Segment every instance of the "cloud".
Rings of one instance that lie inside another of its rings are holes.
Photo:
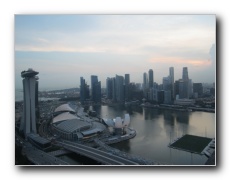
[[[207,46],[210,41],[210,36],[213,36],[213,31],[209,26],[205,26],[205,21],[201,24],[194,20],[197,16],[167,15],[160,16],[154,15],[125,15],[83,16],[66,16],[36,16],[36,25],[33,21],[32,15],[29,19],[28,16],[20,17],[17,23],[17,17],[16,20],[16,27],[15,31],[16,37],[15,50],[20,51],[42,51],[46,52],[50,51],[71,52],[106,52],[124,54],[151,54],[151,49],[143,51],[142,47],[153,46],[163,48],[168,52],[170,48],[177,49],[175,48],[187,47],[194,48]],[[27,21],[23,22],[23,18],[27,19]],[[71,24],[70,21],[76,22]],[[67,24],[68,17],[69,19]]]
[[[187,59],[179,57],[156,57],[149,59],[149,62],[154,64],[156,63],[161,64],[176,65],[193,66],[207,66],[211,64],[210,62],[202,59]]]
[[[212,44],[212,45],[209,52],[210,58],[210,59],[214,64],[216,61],[216,44]]]
[[[215,56],[214,49],[214,45],[210,50],[210,46],[215,40],[215,16],[209,15],[129,15],[79,15],[67,16],[63,15],[43,16],[31,16],[16,16],[15,22],[15,66],[23,70],[29,67],[33,67],[41,72],[47,70],[47,74],[50,67],[53,74],[58,74],[60,77],[68,74],[72,79],[73,73],[79,80],[78,76],[85,76],[90,73],[96,74],[107,77],[116,74],[129,73],[138,78],[142,81],[142,73],[152,67],[157,72],[155,77],[161,82],[161,78],[165,76],[168,72],[168,67],[173,66],[181,70],[181,66],[188,66],[192,71],[192,67],[209,67]],[[196,69],[202,70],[202,68],[193,68],[195,73]]]

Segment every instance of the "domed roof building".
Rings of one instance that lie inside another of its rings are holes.
[[[106,129],[105,125],[102,124],[98,122],[94,121],[89,118],[84,116],[80,117],[76,115],[76,111],[71,108],[68,104],[63,104],[55,109],[54,114],[57,115],[53,117],[51,125],[53,133],[54,134],[61,137],[61,138],[69,140],[76,140],[81,139],[88,138],[92,136],[95,136],[101,133]]]

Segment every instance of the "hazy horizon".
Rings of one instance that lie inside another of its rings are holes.
[[[91,85],[90,78],[91,75],[98,75],[98,80],[102,82],[102,87],[105,87],[106,78],[121,75],[130,74],[130,82],[143,83],[143,73],[153,68],[154,73],[154,81],[161,85],[162,78],[169,76],[169,67],[174,67],[174,80],[182,79],[182,67],[188,67],[189,78],[194,82],[207,83],[211,83],[215,82],[216,57],[216,19],[215,15],[15,15],[15,89],[22,89],[22,79],[20,75],[21,71],[31,68],[39,72],[39,89],[62,89],[75,87],[79,87],[80,83],[80,77],[84,77],[88,85]]]

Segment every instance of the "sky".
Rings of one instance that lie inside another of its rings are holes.
[[[154,81],[160,84],[162,83],[162,78],[169,76],[169,67],[174,67],[174,80],[182,79],[182,67],[188,67],[189,78],[194,82],[209,83],[215,82],[216,57],[216,19],[215,15],[15,15],[15,89],[22,89],[22,79],[20,75],[21,71],[31,68],[39,72],[39,89],[47,90],[79,87],[80,83],[80,77],[83,77],[90,86],[90,75],[97,75],[104,88],[107,77],[114,77],[120,75],[130,74],[130,82],[143,83],[143,73],[153,69],[154,73]]]

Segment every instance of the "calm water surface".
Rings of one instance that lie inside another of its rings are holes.
[[[213,138],[215,137],[215,113],[199,112],[184,112],[168,110],[164,110],[147,108],[137,107],[139,106],[126,107],[122,105],[118,105],[114,106],[94,106],[89,109],[95,110],[101,118],[114,118],[118,116],[123,117],[125,113],[129,113],[131,118],[130,127],[132,127],[136,130],[137,134],[134,138],[129,140],[118,143],[110,146],[115,147],[123,151],[136,155],[140,156],[147,159],[153,160],[164,163],[178,165],[203,165],[207,160],[206,156],[169,148],[168,145],[171,141],[185,134],[195,135],[204,137]]]

